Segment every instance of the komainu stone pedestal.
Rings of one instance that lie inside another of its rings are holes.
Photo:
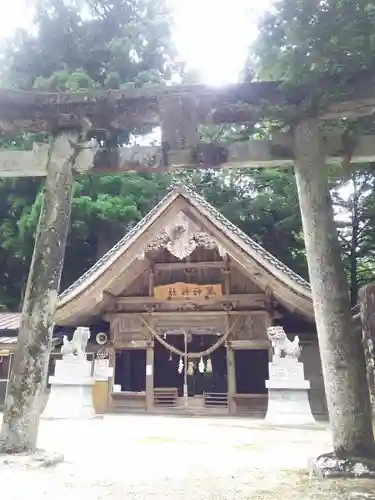
[[[45,410],[43,414],[43,418],[64,419],[83,419],[95,417],[96,413],[93,405],[92,396],[92,391],[94,379],[91,375],[91,362],[84,357],[78,356],[67,356],[60,360],[56,361],[54,376],[50,377],[49,381],[51,385],[50,395]]]
[[[92,399],[92,390],[94,383],[94,379],[91,373],[92,363],[86,359],[86,349],[88,340],[90,337],[90,330],[86,327],[78,327],[74,332],[72,340],[69,342],[67,336],[64,336],[61,351],[63,359],[56,361],[54,375],[50,377],[49,381],[51,385],[50,395],[44,412],[42,416],[45,418],[64,419],[83,419],[96,417]]]
[[[269,380],[265,382],[269,393],[268,408],[265,420],[267,424],[280,425],[301,425],[314,424],[315,420],[311,411],[308,395],[308,391],[310,387],[310,382],[305,379],[303,365],[295,358],[289,358],[278,358],[269,364]]]

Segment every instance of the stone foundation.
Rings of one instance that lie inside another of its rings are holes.
[[[308,390],[310,386],[309,381],[304,379],[303,365],[294,358],[280,358],[269,364],[269,370],[270,378],[266,383],[269,393],[268,407],[265,421],[270,424],[277,425],[310,425],[316,423],[311,411],[308,394]]]
[[[92,399],[92,388],[94,383],[94,379],[91,375],[91,362],[77,356],[70,356],[56,362],[55,375],[50,377],[51,390],[46,407],[42,416],[43,418],[64,419],[81,419],[92,418],[96,415]]]
[[[375,479],[375,460],[369,460],[353,457],[342,459],[338,458],[334,453],[328,453],[322,455],[317,458],[309,460],[308,466],[310,475],[314,474],[319,477],[324,479],[345,477],[348,478]]]

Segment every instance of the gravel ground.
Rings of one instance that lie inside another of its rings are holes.
[[[260,421],[235,418],[187,418],[181,417],[108,415],[103,419],[87,421],[42,421],[39,437],[39,447],[64,454],[65,462],[50,468],[28,468],[24,460],[10,465],[0,461],[1,492],[7,500],[26,500],[32,496],[38,500],[51,497],[55,500],[191,499],[198,500],[308,500],[341,500],[375,499],[375,485],[367,482],[344,482],[320,481],[309,478],[306,468],[308,458],[330,450],[330,434],[325,425],[317,425],[315,429],[288,429],[267,427]]]

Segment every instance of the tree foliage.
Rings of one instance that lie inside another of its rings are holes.
[[[272,10],[265,15],[260,24],[260,33],[255,45],[252,55],[256,62],[257,73],[261,78],[274,80],[281,79],[298,83],[305,82],[309,84],[325,75],[338,76],[337,84],[359,71],[375,68],[375,2],[368,0],[278,0]]]
[[[292,168],[278,169],[262,169],[231,171],[219,174],[205,173],[207,174],[197,173],[190,181],[193,187],[201,193],[205,199],[220,210],[227,218],[270,252],[307,279],[307,271],[300,213],[298,209],[298,196]]]
[[[56,0],[40,0],[36,3],[35,32],[19,31],[5,49],[4,59],[7,64],[6,81],[13,86],[24,89],[37,88],[47,88],[52,91],[75,90],[97,87],[116,89],[129,82],[141,85],[148,83],[162,82],[169,78],[174,67],[174,52],[170,32],[171,22],[170,15],[163,0],[86,0],[78,1]]]
[[[375,70],[375,2],[370,0],[278,0],[271,11],[266,14],[260,22],[259,35],[249,55],[248,72],[261,79],[283,80],[289,85],[308,84],[311,89],[311,104],[316,95],[321,99],[327,90],[314,84],[325,77],[334,78],[335,88],[328,91],[340,94],[342,84],[356,73]],[[373,164],[353,167],[344,160],[342,168],[329,168],[332,196],[336,212],[336,220],[350,287],[352,304],[356,304],[359,286],[374,279],[372,259],[373,249],[375,243],[373,202],[375,191],[375,172]],[[329,128],[343,133],[343,137],[355,144],[361,134],[374,131],[373,118],[366,118],[355,121],[342,120],[328,124]]]
[[[176,71],[174,60],[174,51],[170,35],[170,18],[165,3],[161,0],[114,0],[110,1],[90,0],[77,2],[64,0],[38,0],[36,4],[35,29],[31,32],[19,31],[5,47],[3,57],[5,64],[2,79],[8,86],[27,90],[70,91],[98,88],[120,88],[128,84],[143,85],[163,82],[170,78],[171,72]],[[72,224],[68,241],[62,286],[67,286],[83,272],[133,224],[141,218],[159,199],[166,187],[168,176],[161,176],[129,174],[120,176],[82,176],[76,180],[72,210]],[[1,264],[6,271],[0,281],[1,302],[12,308],[18,307],[31,257],[35,232],[41,204],[40,183],[31,179],[2,181],[1,187],[4,197],[1,207],[2,221],[0,225],[0,235],[2,239]],[[11,141],[3,139],[2,148],[30,149],[35,138],[43,141],[44,137],[22,136]],[[7,272],[15,260],[22,263],[16,275]],[[77,252],[83,259],[76,260]]]
[[[357,302],[359,287],[374,279],[375,273],[374,247],[375,237],[375,204],[374,200],[375,180],[375,164],[365,164],[350,172],[348,176],[342,177],[342,171],[332,170],[331,175],[332,187],[331,191],[340,241],[342,248],[350,287],[351,299],[353,307]]]

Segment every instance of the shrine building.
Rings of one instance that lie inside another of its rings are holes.
[[[306,380],[310,381],[310,405],[315,418],[325,417],[327,412],[311,292],[308,283],[235,226],[199,195],[182,184],[177,184],[154,209],[153,209],[89,270],[59,296],[55,328],[71,334],[76,326],[90,326],[92,334],[87,348],[92,354],[99,350],[109,357],[114,373],[108,382],[102,383],[98,398],[103,411],[131,411],[265,416],[269,396],[264,382],[268,379],[268,364],[273,353],[265,331],[272,325],[282,325],[290,340],[299,335]],[[96,340],[99,333],[108,341],[101,348]]]

